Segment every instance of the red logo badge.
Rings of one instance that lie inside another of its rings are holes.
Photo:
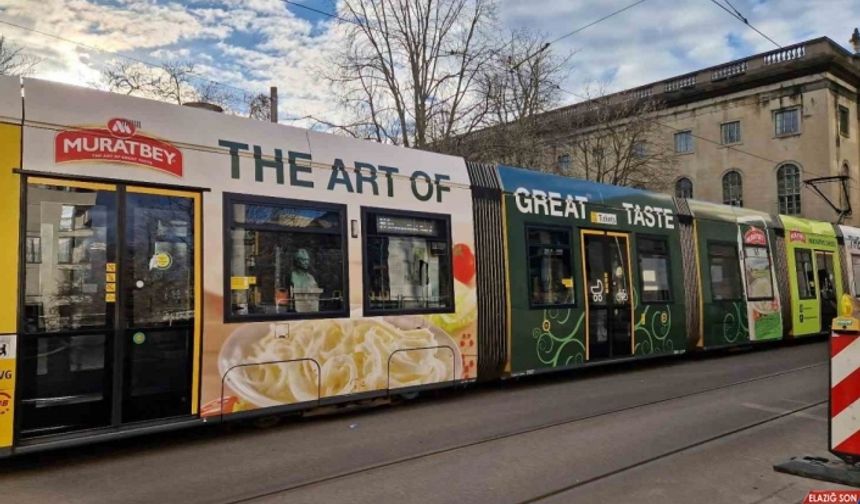
[[[801,242],[805,243],[806,242],[806,238],[805,234],[799,231],[791,231],[789,236],[789,240],[792,242]]]
[[[0,392],[0,415],[4,415],[10,411],[12,406],[12,396],[9,394],[4,392]]]
[[[163,141],[140,133],[136,122],[128,119],[116,118],[109,120],[106,128],[84,128],[62,131],[55,136],[55,163],[83,161],[96,161],[122,163],[149,167],[181,177],[183,173],[183,160],[181,151],[173,145]]]
[[[745,232],[743,236],[744,243],[748,245],[755,245],[764,246],[767,244],[767,240],[766,235],[764,231],[758,228],[752,227]]]

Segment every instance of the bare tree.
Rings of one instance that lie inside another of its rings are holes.
[[[0,75],[29,75],[40,61],[40,59],[25,53],[22,48],[9,43],[3,35],[0,35]]]
[[[256,94],[245,94],[244,100],[247,105],[248,117],[259,120],[267,121],[271,121],[271,99],[269,95],[262,93],[258,93]]]
[[[676,159],[670,139],[656,119],[661,104],[653,98],[637,98],[632,95],[615,94],[611,95],[601,95],[573,106],[568,110],[559,110],[546,124],[559,133],[547,144],[556,155],[554,160],[550,155],[545,159],[543,168],[553,172],[603,183],[660,190],[668,187],[676,170]]]
[[[341,17],[355,21],[341,26],[345,30],[343,44],[326,77],[341,96],[341,106],[352,115],[344,122],[318,120],[322,124],[357,137],[421,148],[471,130],[480,124],[485,105],[478,92],[478,79],[493,56],[491,34],[495,18],[495,0],[342,0],[339,11]]]
[[[269,96],[262,93],[244,92],[236,88],[203,78],[196,74],[194,63],[179,61],[169,61],[157,67],[149,66],[135,62],[115,61],[102,70],[102,85],[110,91],[179,104],[198,101],[217,105],[227,112],[267,121],[270,115]]]
[[[560,96],[560,83],[568,73],[565,69],[571,55],[560,57],[554,53],[541,35],[524,30],[517,30],[510,33],[507,40],[499,44],[500,50],[496,51],[491,65],[487,66],[479,81],[479,92],[485,101],[486,112],[480,117],[481,130],[469,135],[462,135],[448,140],[446,151],[462,155],[474,160],[493,163],[497,162],[522,166],[539,166],[544,156],[541,148],[543,123],[539,115],[557,106]]]
[[[102,73],[102,82],[109,91],[148,98],[180,104],[190,101],[197,101],[201,91],[193,83],[194,64],[185,62],[168,62],[158,67],[154,67],[135,62],[116,61],[106,66]]]

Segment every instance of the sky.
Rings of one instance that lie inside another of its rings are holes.
[[[335,19],[275,0],[0,0],[0,35],[41,60],[32,76],[84,86],[99,83],[101,70],[108,61],[126,56],[156,63],[172,60],[193,61],[197,72],[219,82],[253,92],[267,91],[270,85],[278,85],[282,122],[309,115],[326,118],[336,116],[331,90],[319,75],[327,57],[339,46]],[[647,0],[621,13],[550,46],[558,55],[571,55],[562,87],[580,95],[595,89],[617,91],[776,48],[773,44],[708,0]],[[846,47],[852,30],[860,24],[860,0],[729,0],[754,26],[784,46],[825,35]],[[630,4],[634,0],[498,0],[498,22],[507,29],[529,28],[552,40]],[[335,13],[337,0],[295,0],[314,9]],[[79,45],[1,23],[7,22],[74,41]],[[562,104],[578,101],[574,94],[562,95]]]

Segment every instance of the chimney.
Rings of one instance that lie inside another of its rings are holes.
[[[849,41],[852,45],[855,55],[860,55],[860,31],[856,27]]]
[[[278,88],[275,86],[270,86],[270,120],[274,123],[278,123]]]

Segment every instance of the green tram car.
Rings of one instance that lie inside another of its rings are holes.
[[[740,208],[678,198],[632,188],[612,186],[511,167],[484,168],[486,180],[497,181],[504,245],[501,269],[506,272],[506,336],[502,375],[515,376],[596,363],[730,347],[827,333],[842,292],[856,293],[855,279],[860,273],[860,229]],[[478,257],[482,260],[482,236],[477,232]],[[480,213],[476,208],[476,227],[482,228]],[[472,173],[482,169],[471,164]]]
[[[0,227],[0,267],[12,280],[0,288],[0,456],[257,415],[265,415],[577,367],[826,334],[842,292],[857,296],[860,273],[860,229],[712,204],[504,166],[472,164],[462,158],[402,148],[26,78],[0,77],[0,212],[8,224]]]

